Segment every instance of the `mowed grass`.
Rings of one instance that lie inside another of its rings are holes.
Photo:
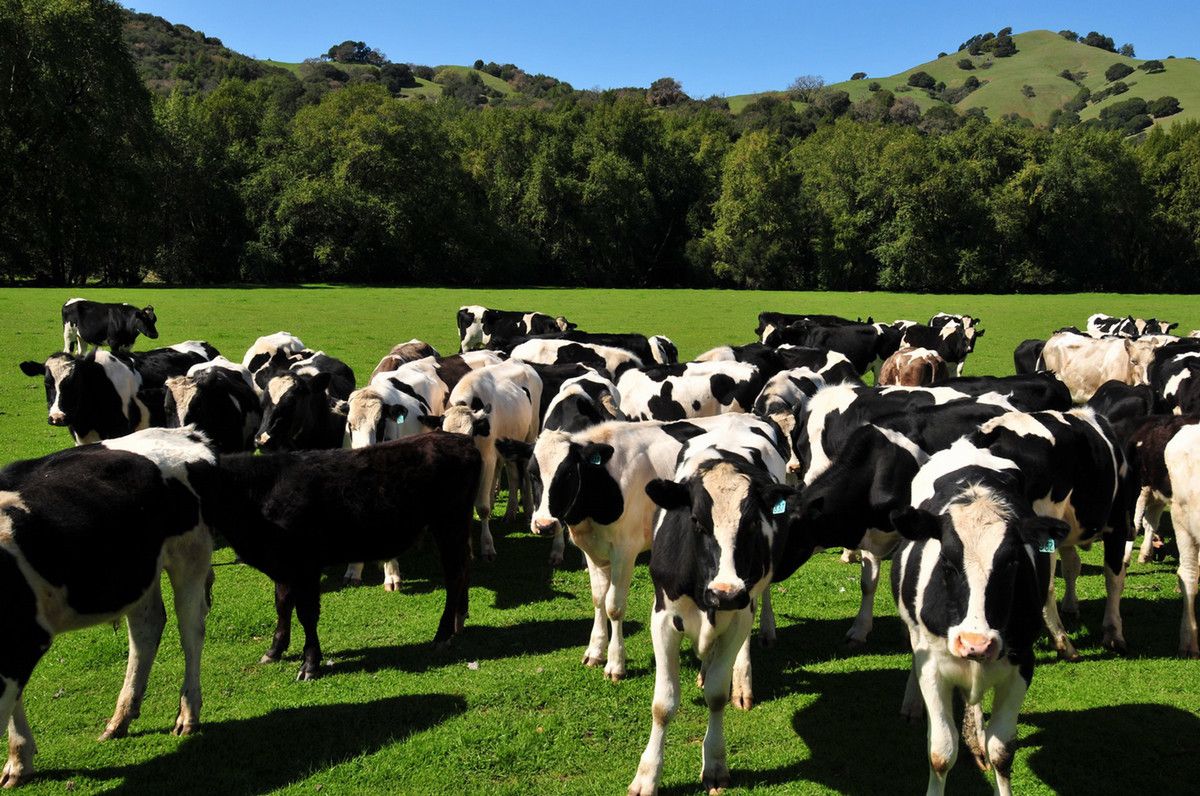
[[[431,545],[405,557],[403,592],[385,594],[378,569],[368,567],[369,587],[340,591],[341,568],[330,569],[321,625],[327,675],[314,683],[295,683],[301,630],[295,626],[292,655],[279,665],[258,665],[274,624],[270,582],[220,548],[203,666],[204,730],[194,738],[171,737],[183,667],[172,613],[142,711],[129,739],[96,743],[121,685],[127,651],[124,628],[96,627],[60,637],[40,664],[26,693],[28,714],[39,744],[38,773],[26,793],[287,793],[620,794],[632,777],[649,732],[654,662],[647,625],[653,593],[644,565],[634,579],[627,625],[629,679],[615,686],[579,663],[590,629],[590,590],[579,552],[569,548],[566,569],[550,571],[548,542],[498,522],[498,560],[474,564],[469,625],[447,653],[429,647],[444,600]],[[60,347],[59,307],[71,295],[155,305],[163,344],[205,338],[236,360],[257,335],[285,329],[351,364],[362,380],[392,343],[419,336],[446,353],[455,351],[454,312],[463,303],[564,313],[586,330],[667,333],[687,357],[719,343],[750,341],[759,309],[925,320],[938,309],[980,315],[986,331],[967,373],[1009,373],[1015,343],[1102,311],[1177,319],[1184,330],[1200,326],[1200,308],[1193,297],[1089,295],[1021,297],[663,291],[362,289],[319,287],[275,290],[0,290],[0,462],[43,454],[69,445],[66,431],[47,427],[41,382],[19,374],[18,361],[43,358]],[[840,644],[858,604],[858,572],[827,552],[774,589],[780,644],[754,653],[754,709],[726,713],[732,793],[913,793],[926,785],[925,728],[898,718],[908,663],[902,627],[885,585],[876,600],[877,623],[868,652],[848,655]],[[1200,772],[1200,663],[1175,659],[1180,606],[1172,564],[1134,565],[1122,605],[1131,657],[1118,658],[1099,649],[1103,594],[1099,549],[1087,552],[1080,587],[1083,626],[1074,637],[1085,660],[1060,664],[1045,645],[1023,712],[1013,781],[1019,793],[1193,792]],[[697,793],[706,713],[695,683],[696,659],[684,652],[682,706],[668,736],[663,792]],[[991,786],[962,754],[950,779],[952,793],[985,793]]]

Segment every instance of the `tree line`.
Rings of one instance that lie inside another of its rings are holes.
[[[673,80],[647,90],[567,91],[531,104],[479,108],[450,94],[437,102],[399,101],[384,84],[352,85],[315,96],[292,76],[272,72],[251,81],[229,76],[208,93],[150,95],[121,41],[119,8],[104,0],[20,0],[0,7],[0,74],[11,76],[9,93],[0,92],[0,275],[11,284],[133,283],[150,279],[172,284],[338,282],[378,284],[660,286],[929,291],[1196,290],[1200,272],[1200,124],[1180,124],[1133,142],[1115,131],[1087,125],[1053,131],[941,107],[922,114],[914,102],[881,90],[858,102],[818,87],[800,111],[787,100],[767,96],[733,117],[722,100],[692,101]]]

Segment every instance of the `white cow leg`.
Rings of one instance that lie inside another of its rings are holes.
[[[623,623],[626,611],[629,590],[633,574],[636,554],[627,557],[619,550],[614,552],[610,565],[610,576],[611,580],[605,602],[606,613],[613,626],[608,649],[608,658],[605,668],[605,676],[613,682],[623,679],[626,673],[625,664],[625,647],[623,633]]]
[[[986,730],[987,753],[996,775],[996,792],[1002,796],[1011,796],[1011,770],[1017,744],[1016,739],[1019,713],[1028,686],[1015,668],[1006,679],[997,684],[992,709],[991,719]]]
[[[1058,612],[1056,594],[1055,568],[1057,561],[1057,553],[1051,553],[1049,564],[1051,575],[1045,602],[1043,608],[1043,617],[1047,630],[1053,641],[1060,658],[1071,660],[1078,660],[1079,656],[1069,639]]]
[[[1165,506],[1154,498],[1150,487],[1143,487],[1140,491],[1134,508],[1133,525],[1136,539],[1136,533],[1141,533],[1143,537],[1138,559],[1139,563],[1147,563],[1151,561],[1153,553],[1153,543],[1160,521]],[[1132,556],[1133,539],[1127,543],[1127,549],[1124,562],[1128,567]]]
[[[496,554],[493,537],[489,528],[499,474],[499,468],[495,461],[490,461],[485,457],[482,471],[484,476],[481,480],[475,507],[479,515],[481,524],[480,541],[480,554],[483,559],[489,561],[495,560]]]
[[[761,611],[759,617],[760,628],[759,633],[759,641],[762,646],[768,648],[773,647],[777,640],[776,623],[771,600],[771,584],[768,584],[761,597]]]
[[[553,538],[549,560],[549,564],[553,567],[561,566],[564,560],[565,544],[565,533],[561,522]]]
[[[953,685],[938,677],[936,663],[925,653],[915,656],[915,665],[919,685],[928,717],[928,741],[930,773],[927,791],[928,796],[939,796],[944,793],[947,775],[956,762],[958,747],[958,734],[953,721]]]
[[[33,774],[33,758],[37,750],[25,713],[21,691],[16,681],[3,677],[3,694],[0,698],[0,722],[7,715],[9,747],[8,757],[0,777],[0,787],[11,788],[18,786],[27,781]]]
[[[384,563],[384,582],[383,584],[385,591],[400,591],[402,580],[398,559],[390,559]]]
[[[866,645],[868,637],[873,627],[873,605],[877,588],[880,566],[880,560],[876,551],[866,546],[861,549],[861,567],[860,580],[861,598],[860,609],[852,626],[846,634],[846,644],[851,647],[861,647]]]
[[[607,647],[609,643],[608,622],[605,612],[605,601],[610,585],[610,571],[608,566],[597,565],[585,552],[585,559],[589,574],[594,612],[594,623],[589,643],[582,662],[585,666],[594,667],[605,663],[607,659]]]
[[[702,787],[711,794],[730,785],[723,725],[726,705],[728,701],[734,665],[740,649],[747,643],[753,621],[752,613],[746,610],[736,613],[711,652],[704,687],[704,696],[709,712],[708,726],[703,743]]]
[[[1177,573],[1183,602],[1180,629],[1179,655],[1189,658],[1200,658],[1195,607],[1200,569],[1200,547],[1196,535],[1200,529],[1197,525],[1197,517],[1188,514],[1187,509],[1175,501],[1172,510],[1172,517],[1176,531],[1180,563]]]
[[[1060,548],[1061,569],[1064,582],[1064,596],[1061,602],[1060,612],[1068,620],[1077,624],[1079,619],[1079,608],[1076,587],[1077,581],[1082,568],[1082,563],[1077,547]]]
[[[364,562],[356,562],[348,565],[344,575],[343,582],[345,586],[360,586],[362,582],[362,577],[364,566]]]
[[[678,709],[680,698],[680,679],[679,674],[681,633],[674,625],[670,612],[664,610],[655,612],[651,618],[651,631],[655,662],[655,687],[652,708],[652,726],[649,741],[641,757],[635,777],[628,789],[629,796],[650,796],[656,792],[662,769],[666,730]]]
[[[738,649],[732,670],[731,701],[735,708],[743,710],[750,710],[753,705],[753,699],[750,633],[747,633],[744,641]],[[747,609],[750,614],[750,623],[753,624],[754,609],[753,604]]]
[[[180,693],[180,706],[173,731],[174,735],[187,735],[199,730],[202,699],[200,675],[201,659],[206,630],[206,620],[210,605],[209,596],[209,580],[211,569],[206,556],[203,562],[183,561],[168,570],[171,578],[174,595],[174,603],[185,665],[184,681]]]
[[[68,354],[72,353],[73,342],[73,336],[70,324],[64,324],[63,329],[63,351]]]
[[[128,613],[126,618],[128,630],[129,649],[124,684],[118,698],[115,710],[99,740],[105,740],[124,737],[132,720],[138,717],[149,674],[157,653],[166,621],[166,613],[162,598],[160,579],[157,575],[152,587]]]

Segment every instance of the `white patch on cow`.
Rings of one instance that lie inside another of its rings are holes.
[[[894,445],[909,453],[920,466],[928,459],[928,455],[911,440],[896,430],[879,426],[875,426],[876,430]]]
[[[1163,389],[1162,393],[1164,397],[1170,397],[1175,395],[1183,383],[1192,377],[1192,370],[1185,370],[1177,373],[1170,378]],[[1176,407],[1176,412],[1179,413],[1179,407]]]
[[[641,368],[643,364],[639,358],[623,349],[595,344],[553,339],[533,339],[516,346],[510,353],[510,359],[537,364],[555,364],[558,360],[560,349],[569,346],[581,346],[591,350],[604,360],[606,369],[612,374],[626,367]]]
[[[499,364],[505,361],[504,357],[493,351],[469,351],[461,354],[462,360],[467,366],[473,370],[494,365]]]
[[[483,333],[482,320],[486,308],[479,305],[467,305],[459,308],[459,312],[466,311],[471,315],[472,321],[466,328],[461,331],[460,350],[465,352],[475,347],[484,345],[487,341]]]
[[[242,361],[242,366],[248,368],[252,359],[260,354],[273,355],[277,350],[289,355],[303,351],[305,347],[298,337],[284,331],[280,331],[270,335],[259,337],[246,352]]]
[[[988,625],[985,612],[985,595],[996,553],[1003,542],[1012,513],[1010,506],[986,487],[976,485],[969,487],[957,496],[947,510],[963,548],[963,568],[968,586],[966,614],[960,623],[948,629],[947,638],[951,653],[955,653],[958,636],[965,633],[988,637],[993,640],[999,640],[999,632]]]
[[[733,361],[736,359],[734,352],[731,346],[718,346],[702,353],[693,359],[694,362]]]
[[[278,405],[289,391],[297,386],[297,381],[295,377],[289,374],[285,374],[272,378],[268,384],[267,393],[272,404]]]
[[[177,376],[168,378],[163,386],[170,391],[175,403],[176,418],[181,424],[186,417],[191,404],[197,393],[197,387],[194,377],[181,377]]]
[[[974,447],[967,439],[959,439],[949,448],[935,453],[925,464],[913,479],[911,487],[911,505],[937,513],[943,510],[944,506],[929,506],[925,504],[934,498],[936,480],[957,470],[973,466],[998,471],[1018,468],[1013,461],[996,456],[987,450]]]
[[[55,388],[55,397],[48,410],[48,414],[51,418],[63,414],[59,402],[61,398],[61,384],[71,373],[75,366],[75,360],[68,358],[55,356],[46,361],[46,369],[51,378]]]
[[[376,437],[377,428],[383,413],[383,401],[377,390],[368,387],[352,392],[349,398],[349,408],[347,426],[351,439],[351,448],[362,448],[380,441]]]
[[[12,491],[0,491],[0,548],[9,549],[16,544],[12,528],[11,519],[8,515],[9,509],[15,509],[27,513],[29,509],[18,492]]]
[[[122,450],[142,456],[154,462],[162,472],[165,478],[172,478],[188,485],[187,465],[203,461],[212,464],[216,464],[216,457],[203,434],[190,425],[180,428],[149,428],[119,438],[102,441],[100,445],[113,450]]]
[[[207,360],[208,356],[206,349],[206,344],[202,341],[190,340],[168,346],[171,349],[186,354],[193,354],[201,357]]]
[[[189,368],[186,375],[192,377],[206,370],[219,368],[238,374],[256,394],[261,393],[249,369],[220,355],[211,360],[195,364]]]
[[[537,313],[531,313],[525,313],[522,317],[522,321],[526,333],[532,333],[532,323],[533,319]]]
[[[68,300],[64,303],[64,306],[70,305],[79,302],[83,301],[86,299],[75,297],[77,298],[72,298]]]
[[[129,419],[129,405],[136,397],[141,388],[142,380],[141,375],[109,352],[102,350],[95,352],[95,360],[103,368],[108,379],[116,391],[120,400],[122,412],[127,420]]]
[[[712,502],[711,516],[714,536],[718,544],[719,554],[718,570],[708,588],[722,588],[733,591],[747,590],[752,584],[745,584],[736,572],[735,552],[738,530],[742,517],[742,506],[749,496],[750,480],[726,461],[715,465],[702,476],[701,481]],[[768,522],[764,527],[772,528]]]
[[[765,342],[769,338],[776,328],[774,324],[767,324],[764,328],[762,333],[761,342]]]
[[[980,432],[984,434],[990,434],[998,428],[1003,428],[1011,431],[1019,436],[1038,437],[1054,443],[1054,434],[1033,415],[1022,412],[1011,412],[987,421],[981,425]]]
[[[670,364],[667,345],[674,346],[673,342],[667,337],[659,335],[651,336],[648,341],[651,347],[654,360],[660,364]]]
[[[821,441],[827,416],[835,412],[844,412],[859,396],[861,389],[848,385],[832,385],[818,391],[809,402],[806,424],[810,449],[810,459],[808,468],[804,475],[804,485],[811,484],[813,480],[828,468],[832,461],[830,453],[825,451]]]
[[[981,404],[990,405],[1010,410],[1015,412],[1016,408],[1011,402],[1012,394],[1002,394],[994,391],[985,393],[976,397],[975,401]]]

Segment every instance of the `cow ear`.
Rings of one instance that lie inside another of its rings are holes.
[[[645,489],[646,493],[656,505],[667,510],[687,507],[691,505],[690,495],[687,488],[683,485],[667,479],[653,479],[646,484]]]
[[[388,419],[399,422],[402,422],[405,418],[407,414],[407,409],[401,405],[387,405],[384,409],[384,416]]]
[[[507,460],[514,461],[528,460],[532,457],[534,446],[530,443],[509,438],[501,438],[496,441],[496,447],[501,456]]]
[[[940,523],[936,516],[924,510],[910,507],[906,507],[891,512],[889,516],[893,528],[905,538],[914,541],[922,541],[931,539],[940,538]]]
[[[314,392],[324,392],[328,387],[332,378],[332,374],[328,372],[321,372],[312,377],[310,385]]]
[[[44,363],[32,361],[22,361],[19,366],[23,374],[30,377],[45,376],[45,367]]]
[[[601,466],[609,461],[614,453],[614,448],[610,445],[599,443],[589,443],[581,447],[581,456],[583,461],[594,466]]]
[[[759,494],[760,500],[767,514],[771,516],[786,515],[789,510],[789,498],[797,494],[794,488],[781,484],[771,484],[762,488]]]
[[[1035,516],[1021,520],[1018,529],[1020,536],[1025,543],[1031,545],[1040,552],[1053,552],[1069,534],[1069,526],[1061,520]]]
[[[433,430],[438,430],[442,428],[443,416],[424,415],[419,417],[418,420],[423,426]]]
[[[987,330],[975,328],[975,337],[978,338],[983,337],[986,331]]]
[[[349,401],[339,399],[333,402],[331,406],[331,410],[335,415],[339,415],[343,417],[348,417],[349,411]]]
[[[1178,327],[1179,325],[1177,322],[1176,323],[1172,323],[1168,324],[1166,331],[1169,333],[1172,330]]]
[[[486,437],[490,436],[490,420],[485,414],[483,417],[472,420],[472,436],[481,437]]]

